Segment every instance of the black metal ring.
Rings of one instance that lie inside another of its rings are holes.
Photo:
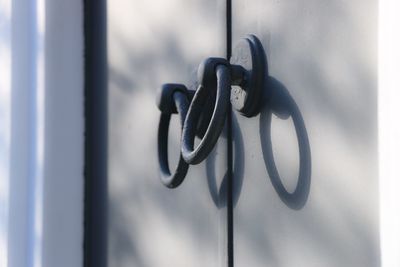
[[[189,108],[184,124],[182,135],[182,145],[181,149],[182,155],[185,161],[190,164],[198,164],[204,160],[212,150],[224,126],[229,101],[230,89],[230,70],[228,66],[224,64],[217,64],[214,71],[216,75],[216,86],[209,86],[200,85],[194,96]],[[216,87],[217,91],[214,110],[210,122],[206,131],[198,146],[194,149],[194,144],[196,132],[196,127],[204,105],[210,93],[210,91]]]
[[[174,173],[175,174],[171,174],[169,166],[168,155],[168,136],[171,113],[162,112],[160,118],[158,133],[158,155],[160,170],[160,178],[162,182],[165,186],[170,188],[174,188],[180,185],[184,179],[187,173],[188,169],[188,165],[182,157],[181,155],[176,169]],[[181,126],[183,125],[187,112],[189,104],[188,96],[182,92],[177,90],[172,95],[178,115],[179,115]]]

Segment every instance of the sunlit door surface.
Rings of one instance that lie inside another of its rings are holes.
[[[162,83],[172,82],[185,84],[193,89],[196,69],[201,60],[211,56],[225,57],[226,53],[225,1],[183,0],[160,0],[146,1],[114,0],[109,2],[107,7],[109,98],[108,128],[109,154],[108,158],[109,170],[108,201],[109,205],[108,256],[109,266],[225,266],[226,256],[226,210],[222,196],[218,195],[218,188],[226,170],[226,137],[221,137],[216,151],[212,168],[208,171],[210,179],[207,179],[206,163],[191,167],[181,186],[175,189],[169,189],[161,184],[158,173],[159,167],[157,161],[157,130],[160,113],[155,104],[156,92]],[[180,148],[180,128],[178,119],[173,117],[170,129],[169,147],[170,165],[174,166],[177,162]]]
[[[235,266],[312,267],[360,267],[379,266],[380,257],[379,252],[377,146],[377,0],[341,1],[233,0],[233,43],[246,34],[253,33],[259,37],[267,52],[270,74],[283,85],[274,88],[270,99],[263,99],[264,107],[260,115],[249,120],[236,113],[237,123],[233,135],[238,144],[236,153],[242,154],[244,158],[239,160],[235,174],[236,186],[234,191],[240,195],[234,210]],[[274,106],[268,105],[271,100],[276,101]]]

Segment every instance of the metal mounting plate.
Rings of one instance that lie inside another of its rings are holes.
[[[245,70],[244,77],[239,85],[232,86],[231,95],[231,102],[233,107],[246,117],[251,117],[257,115],[260,109],[260,101],[262,98],[262,93],[265,87],[265,82],[268,75],[268,69],[266,56],[262,44],[256,36],[252,35],[249,35],[244,38],[240,39],[234,47],[230,61],[231,64],[242,66]]]

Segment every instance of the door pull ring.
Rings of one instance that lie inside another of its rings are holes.
[[[158,159],[160,168],[159,170],[161,182],[168,188],[174,188],[180,185],[184,179],[187,173],[189,165],[184,160],[180,154],[180,156],[178,164],[174,173],[172,175],[169,167],[168,152],[168,136],[170,120],[172,114],[177,113],[179,117],[181,128],[182,128],[188,109],[190,98],[190,92],[184,85],[178,84],[164,84],[158,93],[157,98],[157,105],[161,112],[158,131]]]
[[[230,70],[228,61],[221,58],[208,58],[200,64],[198,73],[200,84],[195,94],[191,103],[183,126],[181,150],[183,158],[188,164],[198,164],[204,160],[213,149],[224,126],[227,111],[229,102],[230,84]],[[194,144],[196,132],[196,128],[204,105],[212,90],[216,90],[216,96],[214,110],[206,131],[199,144],[194,149]]]
[[[223,129],[228,111],[229,101],[232,103],[232,107],[246,117],[256,116],[260,111],[260,101],[265,85],[265,81],[268,76],[267,60],[261,42],[253,35],[249,35],[239,41],[233,51],[230,61],[223,58],[208,58],[200,64],[197,73],[199,85],[196,92],[190,91],[182,84],[164,84],[157,96],[157,102],[161,113],[158,134],[158,155],[161,180],[167,187],[174,188],[180,185],[188,170],[188,164],[195,165],[201,163],[212,151]],[[181,153],[178,165],[173,175],[170,171],[168,161],[168,133],[170,118],[172,113],[178,113],[181,124]],[[199,144],[195,148],[195,139],[196,135],[201,139]]]

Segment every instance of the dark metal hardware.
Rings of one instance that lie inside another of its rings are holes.
[[[162,113],[160,119],[158,138],[159,159],[161,180],[166,187],[173,188],[179,186],[184,179],[190,164],[195,165],[203,161],[212,151],[224,127],[230,99],[233,108],[245,117],[252,117],[261,113],[260,135],[264,160],[273,186],[283,202],[293,209],[301,209],[306,202],[309,193],[311,177],[311,156],[307,133],[300,111],[285,87],[280,82],[269,75],[266,55],[260,41],[253,35],[249,35],[239,41],[234,48],[230,62],[222,58],[208,58],[199,65],[197,76],[199,85],[196,91],[190,91],[182,84],[165,84],[158,95],[158,106]],[[295,191],[291,193],[286,190],[282,182],[275,164],[271,141],[271,113],[277,114],[284,119],[292,115],[299,145],[300,167],[298,181]],[[175,173],[171,174],[168,163],[168,131],[170,119],[172,113],[179,113],[182,130],[181,139],[181,155]],[[194,148],[196,134],[200,139],[200,143]],[[208,161],[207,171],[212,168]],[[214,195],[213,197],[214,202],[219,204]],[[240,177],[240,172],[236,173]],[[215,189],[210,190],[215,193]]]
[[[168,133],[171,114],[178,113],[180,119],[181,127],[182,127],[185,119],[191,97],[189,91],[184,85],[178,84],[164,84],[158,94],[157,104],[161,112],[158,133],[158,156],[160,168],[160,179],[164,185],[170,188],[174,188],[180,185],[186,176],[188,169],[188,165],[180,155],[180,158],[178,164],[174,173],[172,175],[169,167],[168,154]]]
[[[206,158],[213,148],[224,126],[229,101],[230,81],[230,73],[229,64],[225,59],[219,58],[209,58],[202,62],[200,65],[198,74],[200,83],[199,87],[194,96],[189,108],[184,124],[182,135],[182,144],[181,149],[182,155],[186,162],[190,164],[198,164]],[[196,131],[196,126],[200,117],[203,107],[212,89],[216,89],[216,96],[214,110],[210,121],[206,131],[198,146],[194,149],[194,143]]]
[[[267,88],[266,84],[266,80],[268,77],[268,68],[266,56],[262,44],[256,36],[252,35],[248,35],[240,40],[238,42],[234,47],[230,61],[234,75],[233,74],[232,83],[233,87],[231,91],[231,102],[233,107],[243,115],[247,117],[251,117],[257,115],[260,111],[260,102],[262,98],[262,92]]]
[[[206,158],[213,148],[222,130],[225,120],[229,100],[225,95],[230,91],[230,99],[233,107],[246,117],[251,117],[257,115],[260,110],[260,103],[262,91],[265,87],[265,81],[268,76],[268,70],[266,57],[261,43],[254,35],[250,35],[238,42],[234,49],[230,63],[221,58],[208,58],[200,64],[198,71],[198,78],[200,82],[200,86],[196,93],[190,106],[186,120],[183,128],[182,139],[182,155],[186,162],[190,164],[198,164]],[[216,88],[217,94],[214,111],[206,132],[199,145],[194,149],[195,127],[201,113],[201,109],[204,105],[207,97],[212,89]],[[230,90],[232,85],[235,86]]]
[[[260,111],[260,100],[266,84],[265,80],[268,76],[267,60],[261,43],[254,35],[250,35],[238,42],[234,49],[230,62],[222,58],[208,58],[201,63],[198,69],[198,76],[199,86],[193,96],[184,85],[174,84],[165,84],[158,96],[158,106],[162,113],[160,119],[158,141],[161,180],[168,187],[176,187],[182,182],[187,172],[188,164],[198,164],[206,158],[214,147],[224,126],[230,99],[233,107],[246,117],[256,116]],[[175,173],[171,175],[168,164],[167,151],[168,130],[170,117],[172,113],[179,113],[182,125],[181,156]],[[200,143],[194,148],[195,135],[201,139]],[[186,96],[186,102],[182,99]],[[190,107],[186,107],[190,101]],[[214,106],[213,110],[209,106]]]

